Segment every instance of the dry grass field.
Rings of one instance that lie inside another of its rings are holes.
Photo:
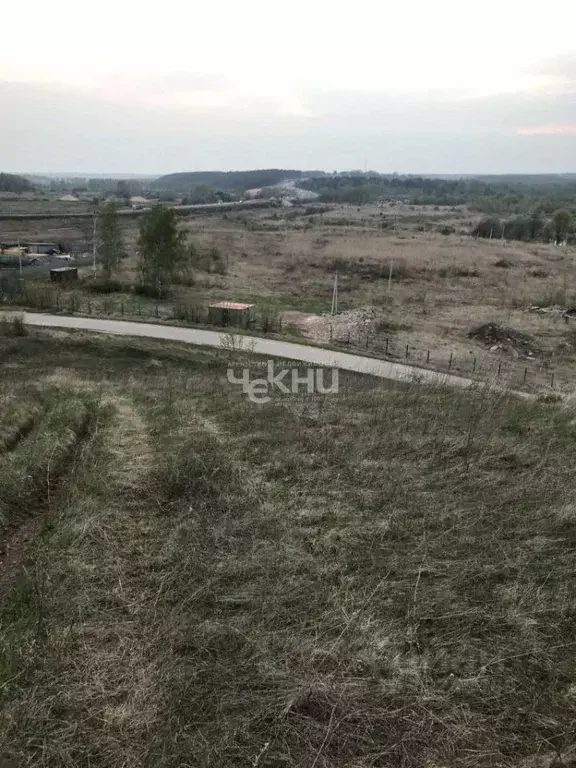
[[[462,373],[484,368],[493,371],[499,363],[520,373],[527,367],[529,378],[541,388],[549,385],[552,371],[557,385],[570,390],[576,362],[576,336],[572,320],[558,311],[538,313],[530,310],[531,306],[571,308],[576,305],[575,250],[540,244],[473,239],[467,235],[476,217],[463,209],[439,209],[435,207],[328,206],[329,210],[316,214],[314,206],[184,219],[181,224],[199,250],[218,249],[227,265],[227,274],[195,272],[188,285],[173,289],[177,301],[204,305],[214,300],[227,299],[254,302],[260,308],[283,315],[285,332],[324,342],[344,342],[382,355],[387,348],[401,358],[408,354],[412,362],[445,368],[452,355],[455,370]],[[2,222],[2,229],[23,237],[30,225],[36,236],[90,238],[90,232],[78,229],[78,222]],[[127,284],[137,281],[137,222],[123,222],[130,257],[123,263],[120,279]],[[339,275],[340,314],[331,320],[329,316],[335,272]],[[173,299],[162,304],[158,316],[170,317]],[[455,231],[451,234],[441,234],[444,227]],[[91,268],[83,268],[86,279]],[[389,291],[389,270],[393,278]]]
[[[343,376],[338,396],[279,396],[266,406],[251,404],[225,376],[229,363],[257,366],[258,360],[226,349],[208,351],[160,343],[4,326],[0,340],[0,566],[0,765],[37,768],[239,768],[384,768],[391,765],[409,768],[547,768],[576,765],[574,730],[576,715],[574,524],[576,416],[571,403],[523,402],[482,391],[464,393]]]

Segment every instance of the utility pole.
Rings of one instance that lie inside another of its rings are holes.
[[[389,266],[388,285],[387,289],[389,293],[392,287],[393,265],[393,259],[392,257]],[[396,237],[398,233],[397,215],[394,210],[394,233]]]
[[[332,315],[337,314],[338,308],[338,273],[335,274],[334,282],[332,302],[331,313]]]
[[[96,260],[97,246],[96,242],[97,226],[97,216],[98,210],[96,205],[94,209],[93,226],[93,276],[96,280]]]

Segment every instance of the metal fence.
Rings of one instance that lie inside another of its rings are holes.
[[[202,304],[189,301],[177,301],[167,302],[124,293],[94,294],[78,289],[65,290],[55,286],[40,284],[23,284],[18,280],[0,277],[0,304],[51,312],[95,316],[112,316],[127,319],[144,319],[152,321],[170,321],[188,325],[209,325],[208,307]],[[279,333],[283,330],[280,316],[272,312],[261,311],[256,313],[242,327],[261,333]],[[235,328],[233,322],[227,322],[225,315],[218,327]]]
[[[337,332],[331,329],[330,340],[333,345],[349,347],[351,352],[361,353],[398,363],[435,370],[462,377],[492,382],[513,388],[532,390],[547,388],[556,389],[562,388],[558,374],[551,360],[544,357],[526,356],[511,360],[503,354],[480,350],[466,353],[442,349],[435,349],[416,346],[389,335],[369,331],[365,332]]]
[[[470,352],[466,354],[447,350],[417,347],[392,336],[372,331],[343,332],[330,329],[331,345],[347,347],[352,352],[477,380],[494,382],[511,388],[538,391],[549,388],[555,390],[561,389],[563,384],[550,359],[524,357],[512,361],[505,356],[488,351]],[[199,303],[184,301],[167,302],[143,298],[135,294],[91,294],[80,289],[66,290],[40,283],[23,284],[12,276],[0,274],[0,304],[53,312],[99,316],[111,316],[127,319],[145,319],[150,321],[171,322],[186,325],[209,325],[208,307]],[[258,333],[282,333],[282,320],[278,314],[260,311],[247,324],[248,329]],[[224,323],[219,327],[235,327]]]

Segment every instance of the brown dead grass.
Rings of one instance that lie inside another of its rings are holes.
[[[70,336],[69,340],[20,338],[19,369],[9,376],[22,382],[56,373],[62,395],[81,380],[108,389],[73,474],[14,589],[0,605],[0,760],[18,765],[105,768],[255,767],[382,768],[386,766],[464,768],[552,767],[574,755],[574,588],[573,551],[575,428],[573,405],[521,402],[485,391],[463,393],[415,386],[388,386],[343,374],[339,396],[278,398],[263,408],[249,403],[225,378],[229,355],[152,342]]]

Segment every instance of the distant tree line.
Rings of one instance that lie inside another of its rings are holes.
[[[526,216],[519,216],[508,219],[502,219],[497,216],[490,216],[483,219],[474,227],[472,234],[477,237],[492,239],[506,239],[533,242],[554,242],[558,244],[572,240],[574,236],[574,217],[568,209],[558,209],[549,218],[538,211]]]
[[[403,200],[412,205],[432,205],[453,206],[466,204],[473,210],[489,214],[528,214],[536,210],[543,214],[551,214],[559,208],[573,208],[576,201],[576,178],[572,175],[560,176],[529,176],[477,177],[453,179],[429,177],[353,173],[311,178],[304,181],[299,186],[318,193],[322,202],[360,204],[374,202],[381,199]]]
[[[159,190],[168,190],[188,194],[191,189],[205,186],[215,191],[219,190],[223,191],[242,190],[273,185],[284,180],[299,180],[307,174],[303,170],[278,169],[264,169],[260,170],[223,172],[216,171],[175,173],[162,176],[152,183],[152,187]]]
[[[20,194],[26,192],[33,191],[34,187],[30,181],[23,176],[6,173],[0,173],[0,192],[8,192]]]

